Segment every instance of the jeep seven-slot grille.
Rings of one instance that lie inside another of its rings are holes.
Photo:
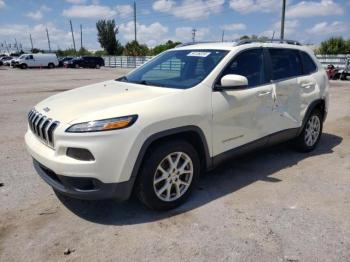
[[[56,129],[59,124],[59,122],[47,117],[47,116],[41,114],[34,109],[32,109],[28,114],[28,118],[29,126],[31,130],[41,141],[47,145],[52,148],[54,147],[54,138],[53,134],[55,129]]]

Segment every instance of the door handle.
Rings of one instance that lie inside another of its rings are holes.
[[[301,85],[302,88],[306,88],[307,89],[316,84],[316,83],[312,81],[307,81],[309,82],[302,82]]]
[[[271,91],[262,91],[264,92],[259,92],[258,95],[260,97],[268,95],[272,94],[271,93]]]

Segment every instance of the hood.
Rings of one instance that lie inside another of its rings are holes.
[[[126,113],[125,110],[119,110],[128,105],[131,111],[126,114],[137,114],[136,109],[140,110],[140,107],[131,110],[130,105],[158,98],[159,97],[172,94],[181,91],[177,89],[155,87],[128,83],[111,80],[111,81],[104,82],[66,91],[50,97],[44,100],[35,106],[37,111],[55,120],[62,122],[69,123],[76,119],[86,117],[89,115],[96,115],[96,113],[114,108],[120,112]],[[120,116],[118,115],[114,115],[113,117]]]

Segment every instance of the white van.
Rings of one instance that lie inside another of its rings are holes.
[[[57,67],[59,63],[56,54],[47,54],[39,53],[37,54],[24,54],[20,56],[13,66],[18,67],[25,69],[29,67],[45,67],[52,68]]]

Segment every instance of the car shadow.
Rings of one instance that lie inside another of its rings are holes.
[[[183,213],[199,207],[224,196],[234,192],[257,181],[264,181],[274,183],[280,182],[282,180],[270,176],[279,171],[297,164],[301,160],[314,156],[333,153],[333,148],[341,143],[343,138],[332,134],[324,133],[318,146],[313,152],[307,153],[299,153],[293,150],[290,146],[282,145],[264,149],[232,160],[224,164],[210,172],[203,174],[199,182],[190,199],[183,205],[176,209],[165,212],[159,212],[150,210],[145,207],[134,197],[127,201],[122,203],[118,203],[112,200],[96,201],[87,201],[68,198],[61,195],[57,195],[60,201],[72,212],[83,219],[96,223],[110,225],[124,225],[145,223],[163,219]]]

